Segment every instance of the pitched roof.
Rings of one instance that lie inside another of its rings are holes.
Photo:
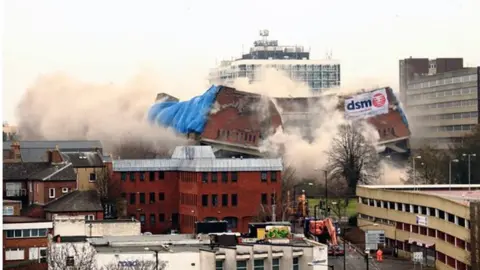
[[[53,165],[46,162],[38,162],[34,163],[3,163],[3,180],[33,180],[56,181],[72,181],[76,180],[76,174],[73,168],[70,163],[68,163],[57,165]]]
[[[31,176],[30,178],[35,179],[47,181],[75,181],[77,178],[77,176],[73,166],[72,167],[72,163],[68,163],[64,164],[58,165],[53,165],[46,169]]]
[[[49,212],[77,212],[104,211],[99,197],[97,191],[94,190],[84,191],[75,190],[45,205],[44,211]]]
[[[103,167],[104,165],[103,161],[102,156],[100,153],[96,152],[62,152],[63,155],[67,157],[69,161],[73,164],[73,167],[78,168]]]
[[[31,178],[29,177],[44,170],[49,168],[50,164],[43,162],[37,162],[33,163],[3,163],[3,180],[26,180]]]
[[[24,216],[4,216],[3,219],[3,223],[22,223],[41,222],[46,222],[49,221],[42,218],[36,218]]]
[[[56,141],[19,141],[20,145],[20,151],[23,162],[38,162],[47,161],[48,159],[46,152],[48,150],[54,149],[58,146],[59,150],[64,151],[68,151],[72,152],[77,151],[102,151],[103,147],[100,141],[81,140],[75,141],[60,140]],[[12,142],[8,141],[3,143],[3,150],[10,150]]]

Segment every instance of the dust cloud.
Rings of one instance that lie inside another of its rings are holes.
[[[172,130],[157,126],[153,126],[148,123],[146,116],[148,109],[155,100],[156,94],[165,88],[153,73],[146,71],[141,71],[129,81],[123,85],[107,84],[95,84],[82,81],[63,73],[56,73],[39,77],[26,91],[20,101],[16,112],[18,121],[19,130],[23,140],[101,140],[106,153],[113,151],[120,145],[131,142],[141,143],[145,147],[166,151],[165,147],[171,147],[186,144],[188,140],[175,134]]]
[[[306,106],[301,104],[289,104],[296,113],[284,113],[276,98],[281,97],[310,97],[314,95],[306,84],[293,81],[283,72],[273,69],[262,69],[256,76],[260,81],[249,84],[248,79],[237,79],[230,86],[241,90],[267,96],[266,101],[273,101],[282,116],[284,127],[278,129],[261,144],[261,151],[278,155],[282,155],[286,166],[294,167],[298,178],[318,179],[322,184],[322,169],[326,168],[328,161],[327,153],[339,131],[339,127],[349,123],[339,106],[342,96],[351,95],[365,89],[374,89],[388,84],[379,85],[379,82],[372,79],[368,79],[338,88],[330,89],[316,95],[317,99]],[[384,183],[393,184],[401,184],[404,169],[395,168],[391,163],[381,162],[382,177],[377,180],[378,184]],[[378,143],[380,138],[377,129],[364,121],[354,123],[360,127],[365,138],[374,144]],[[306,112],[310,117],[304,117]],[[290,126],[289,122],[295,123]]]

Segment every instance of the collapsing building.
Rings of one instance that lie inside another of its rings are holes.
[[[245,157],[262,156],[259,150],[260,143],[278,128],[299,128],[307,138],[312,132],[311,120],[317,118],[321,111],[312,109],[322,97],[286,98],[276,98],[272,99],[256,94],[237,90],[233,88],[222,86],[213,86],[202,95],[195,97],[190,100],[178,102],[175,98],[161,99],[151,107],[148,116],[151,123],[172,128],[178,132],[185,135],[203,145],[211,145],[217,157]],[[369,91],[365,91],[352,96],[340,98],[346,117],[351,118],[364,118],[378,129],[380,140],[379,144],[385,146],[385,153],[390,154],[396,153],[407,154],[409,149],[408,144],[410,133],[407,120],[396,97],[390,87]]]

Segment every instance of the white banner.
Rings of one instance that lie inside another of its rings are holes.
[[[424,226],[428,226],[428,218],[425,216],[418,216],[417,214],[416,219],[416,221],[417,225]]]
[[[378,115],[385,114],[389,113],[389,103],[387,93],[385,88],[381,89],[370,92],[357,95],[345,100],[345,115],[347,119],[367,118]]]

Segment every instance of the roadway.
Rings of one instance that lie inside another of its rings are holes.
[[[414,266],[412,262],[404,260],[390,258],[386,258],[381,262],[377,262],[374,257],[371,256],[369,260],[369,270],[413,270],[416,268]],[[346,270],[366,270],[367,266],[364,258],[362,254],[357,251],[353,248],[351,250],[347,247],[345,252],[346,260]],[[332,257],[334,256],[329,256],[328,260],[328,264],[334,266],[334,270],[344,270],[344,257],[342,256]],[[417,266],[416,269],[420,269],[420,266]]]

